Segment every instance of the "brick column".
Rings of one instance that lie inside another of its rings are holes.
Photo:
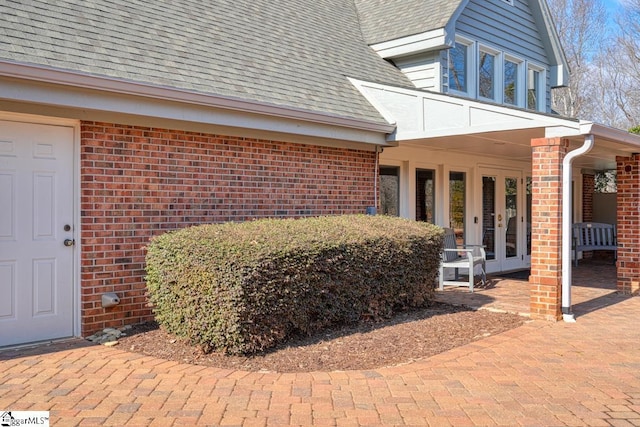
[[[617,259],[617,288],[619,292],[626,294],[637,294],[640,289],[640,154],[634,154],[630,157],[617,157],[617,240],[618,244]]]
[[[562,199],[562,162],[568,150],[568,140],[559,138],[540,138],[531,140],[532,152],[532,245],[530,287],[530,312],[532,318],[555,321],[562,318],[561,307],[562,267],[561,263]]]
[[[593,222],[593,197],[595,190],[595,174],[590,171],[582,171],[582,222]]]
[[[595,189],[595,176],[594,172],[582,170],[582,222],[593,222],[593,197]],[[582,254],[583,259],[588,259],[593,257],[593,251],[584,251]]]

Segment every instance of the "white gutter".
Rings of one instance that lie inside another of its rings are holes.
[[[591,122],[582,122],[580,125],[580,134],[584,135],[591,134],[596,135],[600,138],[614,141],[628,145],[632,145],[640,148],[640,136],[631,133],[625,130],[615,128]]]
[[[387,124],[340,116],[329,113],[310,111],[298,108],[283,106],[238,98],[205,93],[147,83],[130,81],[109,77],[97,76],[84,73],[57,69],[36,65],[18,63],[4,60],[0,60],[0,76],[75,87],[150,98],[175,101],[204,106],[279,117],[316,123],[390,134],[395,130],[395,124]]]
[[[563,159],[562,178],[562,250],[561,254],[562,272],[562,313],[564,322],[575,322],[575,318],[571,310],[572,259],[571,255],[573,234],[572,236],[571,199],[572,168],[571,164],[574,158],[587,153],[593,148],[595,139],[593,134],[587,134],[583,146],[568,153]]]

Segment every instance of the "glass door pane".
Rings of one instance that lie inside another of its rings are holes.
[[[505,187],[505,222],[507,226],[506,230],[505,249],[505,255],[507,258],[518,257],[518,212],[517,208],[518,194],[518,178],[506,177],[504,181]]]
[[[465,228],[466,206],[466,174],[463,172],[450,172],[449,183],[449,227],[453,229],[456,236],[456,240],[459,245],[463,245],[465,242]]]
[[[386,215],[399,216],[399,167],[387,166],[382,166],[379,170],[380,203],[380,213]]]
[[[434,223],[435,219],[435,170],[430,170],[416,169],[416,220]]]
[[[514,270],[525,267],[528,260],[525,260],[524,215],[523,182],[519,171],[503,170],[488,170],[486,174],[482,174],[482,218],[483,244],[486,248],[488,261],[487,268],[490,272]]]
[[[495,224],[496,204],[496,178],[492,176],[483,176],[482,181],[482,243],[485,247],[487,260],[494,260],[496,256],[495,250],[496,248]]]

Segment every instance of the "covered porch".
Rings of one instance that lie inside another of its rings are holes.
[[[531,273],[528,281],[497,283],[486,291],[503,296],[521,294],[523,311],[535,319],[573,320],[572,306],[583,303],[580,289],[594,289],[593,286],[571,286],[581,273],[572,271],[572,223],[591,221],[594,177],[597,171],[617,170],[616,220],[618,251],[618,264],[609,266],[608,285],[622,294],[634,294],[640,291],[640,156],[640,136],[590,122],[431,92],[393,88],[366,82],[354,83],[397,129],[389,138],[389,145],[380,156],[380,164],[398,176],[398,214],[408,218],[430,221],[440,226],[454,228],[461,243],[487,245],[488,271],[494,273],[529,268]],[[461,220],[454,221],[451,187],[460,183],[463,188]],[[424,209],[424,182],[430,186],[427,191],[429,205]],[[591,271],[584,277],[593,279],[598,272]],[[511,232],[511,219],[515,230]]]
[[[456,287],[449,287],[442,291],[436,292],[436,301],[481,310],[512,313],[524,316],[531,317],[530,296],[529,269],[518,272],[505,274],[494,274],[489,276],[485,285],[478,285],[471,294],[466,288]],[[580,261],[579,266],[574,268],[572,272],[572,281],[573,313],[578,318],[589,313],[614,304],[631,296],[617,292],[617,272],[612,257],[596,258]]]

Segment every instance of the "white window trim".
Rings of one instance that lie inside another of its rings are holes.
[[[539,94],[536,107],[534,111],[546,111],[546,96],[547,92],[546,87],[546,72],[545,68],[539,65],[532,62],[527,62],[526,78],[525,101],[528,99],[528,89],[529,91],[528,82],[528,78],[529,70],[533,70],[539,72],[538,78]],[[525,103],[525,108],[528,108],[528,102]]]
[[[526,104],[526,79],[527,75],[525,65],[525,61],[521,58],[505,53],[503,62],[508,61],[517,64],[517,82],[516,103],[514,104],[503,102],[504,105],[510,105],[518,107],[524,107]],[[504,80],[501,86],[501,91],[504,97]],[[504,70],[503,72],[503,78],[504,76]]]
[[[449,58],[450,48],[446,52],[446,58],[442,58],[446,61],[447,71],[441,75],[443,92],[478,100],[521,108],[528,109],[528,78],[529,70],[533,69],[539,73],[539,85],[540,91],[537,105],[535,110],[529,109],[531,111],[545,112],[547,107],[547,76],[548,70],[540,64],[526,60],[520,57],[462,35],[456,35],[455,42],[465,45],[467,49],[467,77],[467,92],[449,88]],[[494,55],[495,59],[494,82],[494,98],[480,97],[479,88],[480,84],[479,79],[480,75],[478,67],[480,62],[480,52],[484,52]],[[504,74],[506,60],[517,65],[517,88],[515,104],[506,103],[504,96]]]
[[[476,67],[477,61],[476,62],[477,54],[476,43],[474,40],[461,36],[455,36],[455,42],[467,46],[466,68],[467,66],[466,73],[467,91],[465,92],[452,89],[449,86],[449,54],[451,49],[447,50],[447,74],[445,79],[448,91],[451,94],[474,98],[476,97],[477,75]]]
[[[476,71],[475,86],[477,87],[478,99],[493,102],[502,103],[504,91],[502,86],[503,78],[503,53],[499,50],[486,45],[478,43],[478,47],[476,57]],[[490,54],[494,56],[494,74],[493,78],[494,86],[493,84],[494,98],[487,98],[480,95],[480,74],[478,69],[480,62],[480,54],[483,52]]]

